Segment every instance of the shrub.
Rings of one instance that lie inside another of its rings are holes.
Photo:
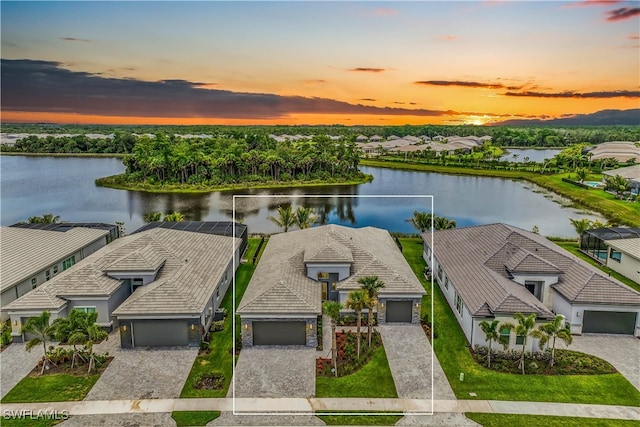
[[[211,332],[215,332],[224,330],[225,322],[224,320],[219,320],[221,321],[216,321],[212,322],[210,329]]]
[[[10,320],[1,323],[0,326],[0,345],[3,346],[10,344],[12,342],[11,329]]]

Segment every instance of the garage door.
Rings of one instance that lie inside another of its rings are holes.
[[[635,327],[637,313],[631,312],[596,311],[584,311],[583,329],[583,333],[599,333],[622,334],[629,334],[633,335]]]
[[[37,334],[29,332],[23,332],[24,342],[27,342],[35,338],[39,338],[41,337]],[[21,325],[26,325],[27,321],[31,318],[27,317],[22,317],[21,320]]]
[[[412,319],[412,301],[388,301],[387,303],[386,322],[401,322],[410,323]]]
[[[134,346],[186,346],[188,343],[188,325],[186,321],[182,320],[154,320],[152,321],[137,321],[133,323]]]
[[[306,345],[306,322],[302,321],[292,321],[286,322],[275,321],[269,322],[263,321],[259,322],[253,321],[253,341],[254,345]]]

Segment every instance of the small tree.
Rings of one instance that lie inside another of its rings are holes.
[[[532,332],[532,336],[539,339],[539,345],[541,350],[550,340],[552,344],[550,366],[555,366],[555,349],[556,339],[558,338],[562,340],[569,346],[572,342],[572,334],[569,326],[565,321],[565,317],[562,315],[557,315],[553,320],[538,327],[538,329]]]
[[[578,244],[580,244],[582,236],[584,232],[592,228],[593,228],[593,222],[586,218],[578,219],[570,218],[569,220],[574,228],[578,236]]]
[[[336,328],[340,315],[340,310],[342,309],[342,305],[336,301],[325,301],[323,304],[323,313],[328,316],[331,320],[332,351],[332,365],[334,369],[334,375],[337,376],[337,351],[336,332]]]
[[[316,222],[318,218],[313,212],[311,208],[298,207],[294,212],[295,222],[300,229],[304,229],[309,228]]]
[[[179,212],[174,212],[165,215],[163,221],[166,222],[183,222],[185,219],[183,214]]]
[[[161,221],[162,217],[162,213],[160,212],[149,212],[143,215],[143,219],[145,223],[149,223],[154,222]]]
[[[55,215],[51,213],[47,213],[40,216],[33,216],[28,218],[28,223],[51,224],[57,223],[61,220],[59,215]]]
[[[37,336],[28,341],[25,346],[25,349],[29,352],[37,345],[42,344],[44,356],[42,369],[40,373],[42,375],[48,363],[54,364],[49,358],[47,352],[47,340],[54,339],[55,328],[50,323],[50,312],[44,310],[40,316],[29,318],[22,328],[22,333],[31,333]]]
[[[455,220],[451,220],[445,217],[440,217],[436,216],[434,219],[434,229],[436,230],[440,230],[451,229],[456,228],[457,225]]]
[[[526,317],[520,312],[514,314],[514,318],[518,323],[515,325],[508,323],[502,326],[515,332],[518,337],[522,337],[522,348],[519,363],[519,367],[522,371],[523,376],[525,373],[525,352],[527,339],[535,326],[536,314],[533,313]]]
[[[346,307],[352,309],[356,312],[357,320],[356,324],[357,328],[357,357],[360,358],[361,338],[361,314],[363,309],[368,306],[369,302],[368,295],[366,291],[362,289],[358,289],[353,291],[349,293],[347,300],[345,304]]]
[[[270,216],[267,218],[279,227],[284,229],[282,230],[286,233],[290,227],[296,223],[296,220],[292,210],[291,206],[281,207],[283,206],[278,206],[277,211],[278,217]]]
[[[410,222],[416,229],[423,233],[431,228],[432,224],[432,214],[428,212],[422,212],[415,210],[413,213],[413,217],[406,220],[406,222]]]
[[[485,334],[485,337],[488,342],[488,354],[487,365],[490,369],[491,365],[492,343],[500,339],[499,326],[500,321],[496,320],[491,321],[493,322],[483,321],[478,324],[482,330]]]
[[[371,348],[372,340],[373,309],[376,306],[379,292],[381,289],[385,287],[385,283],[379,280],[378,276],[366,276],[359,279],[357,283],[361,284],[361,288],[367,292],[368,300],[368,306],[367,304],[368,312],[368,342],[369,348]]]

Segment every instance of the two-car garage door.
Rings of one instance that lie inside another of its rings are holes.
[[[253,345],[306,345],[306,322],[302,321],[252,321],[253,333]]]
[[[188,346],[188,324],[186,320],[140,320],[133,322],[132,327],[133,336],[134,340],[133,344],[135,347],[150,346]]]
[[[584,313],[582,333],[587,333],[629,334],[633,336],[635,328],[637,313],[633,312],[596,311],[591,311],[585,310]]]

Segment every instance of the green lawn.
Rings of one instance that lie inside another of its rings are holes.
[[[548,416],[533,415],[477,413],[464,413],[468,418],[479,423],[485,427],[503,427],[526,426],[565,427],[622,427],[638,425],[638,421],[632,420],[624,420],[576,417]]]
[[[563,196],[582,206],[602,214],[609,220],[622,224],[636,227],[640,227],[640,202],[628,202],[616,199],[615,196],[598,189],[585,189],[562,181],[562,178],[572,176],[575,180],[575,174],[566,173],[551,175],[542,175],[537,173],[522,171],[483,169],[477,169],[470,167],[431,165],[398,161],[385,161],[364,159],[359,163],[364,166],[368,166],[449,174],[494,177],[512,179],[522,179],[536,184]]]
[[[1,418],[0,425],[3,427],[50,427],[59,424],[66,420],[55,420],[42,418],[32,419],[28,416],[24,419],[14,418],[7,419],[3,417]],[[34,417],[36,416],[34,412]]]
[[[398,397],[389,367],[384,347],[379,347],[375,352],[372,358],[366,365],[356,372],[350,375],[336,378],[316,377],[316,397],[352,397],[393,398]]]
[[[383,415],[387,412],[379,411],[375,411],[367,412],[367,414],[372,414],[374,413],[382,415],[319,415],[324,412],[329,412],[336,413],[333,411],[316,411],[318,417],[328,425],[347,425],[351,426],[364,425],[369,426],[373,425],[392,426],[396,424],[404,416],[392,415]],[[349,413],[366,412],[364,411],[353,411]]]
[[[206,426],[206,424],[220,416],[220,411],[174,411],[172,414],[172,418],[175,420],[178,427],[199,426]]]
[[[2,399],[2,403],[31,402],[48,402],[71,401],[78,401],[83,400],[99,378],[100,374],[96,374],[85,376],[77,376],[65,374],[51,374],[35,377],[25,377]]]
[[[184,398],[193,397],[225,397],[231,381],[233,364],[235,363],[232,353],[234,338],[232,332],[232,304],[233,294],[231,286],[223,299],[221,306],[227,309],[228,315],[225,322],[224,330],[210,333],[210,354],[197,356],[181,393],[180,397]],[[240,302],[256,266],[250,263],[261,239],[251,238],[244,256],[249,262],[238,266],[236,273],[236,306]],[[225,385],[223,389],[215,390],[202,390],[194,388],[193,384],[196,377],[206,372],[219,371],[225,375]],[[240,324],[236,319],[236,336],[240,335]]]
[[[632,288],[640,292],[640,284],[620,274],[608,267],[602,265],[594,260],[590,257],[579,250],[579,246],[577,242],[559,241],[554,241],[557,245],[586,261],[592,265],[598,268],[604,272],[628,285]]]
[[[461,399],[476,399],[538,401],[607,404],[635,406],[640,405],[640,392],[620,374],[590,375],[545,376],[504,374],[485,369],[474,361],[467,347],[467,342],[453,314],[437,284],[434,284],[434,302],[435,330],[438,336],[433,343],[434,350],[443,369],[457,397]],[[422,241],[417,238],[401,238],[405,257],[429,293],[430,287],[422,273],[425,265],[422,255]],[[430,295],[428,294],[422,310],[428,313],[430,309]],[[464,381],[458,380],[461,372],[465,374]],[[470,397],[469,392],[477,393],[477,397]]]

